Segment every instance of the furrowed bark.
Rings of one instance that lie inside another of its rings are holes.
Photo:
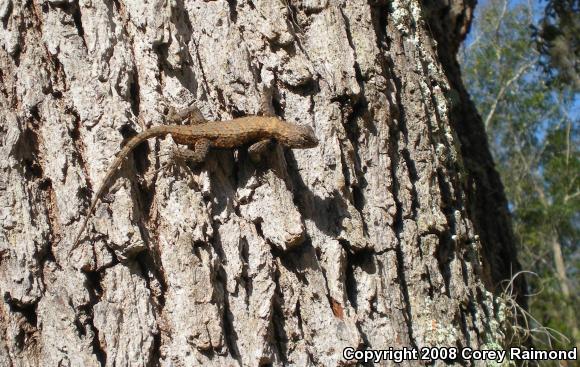
[[[0,365],[148,365],[332,365],[356,363],[342,359],[345,347],[381,349],[428,346],[498,348],[502,345],[501,283],[518,270],[504,195],[487,146],[483,125],[462,85],[454,55],[470,21],[473,4],[454,1],[449,8],[436,3],[424,9],[419,1],[153,1],[145,5],[136,1],[0,1],[0,102],[0,219]],[[170,139],[150,141],[135,151],[89,222],[87,238],[71,256],[67,255],[93,193],[124,140],[148,127],[160,124],[167,106],[183,107],[195,102],[208,120],[222,120],[260,112],[262,94],[273,87],[275,112],[288,121],[313,126],[321,143],[317,148],[291,151],[276,147],[257,165],[244,150],[211,152],[207,162],[198,167],[181,166],[155,174],[172,145]]]

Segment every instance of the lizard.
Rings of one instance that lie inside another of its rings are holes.
[[[70,251],[77,248],[86,226],[100,199],[104,194],[122,163],[137,146],[148,139],[156,137],[163,137],[170,134],[176,143],[185,145],[194,146],[193,150],[175,148],[172,154],[196,163],[200,163],[204,161],[210,149],[214,148],[223,149],[230,149],[252,144],[249,149],[251,155],[257,155],[267,147],[271,141],[275,141],[288,148],[295,149],[313,148],[319,144],[313,129],[309,126],[296,124],[285,121],[274,115],[264,116],[255,115],[236,118],[229,120],[208,122],[203,119],[199,110],[193,108],[184,113],[177,114],[175,120],[193,114],[194,125],[181,125],[173,124],[156,126],[149,128],[129,139],[110,165],[95,194]]]

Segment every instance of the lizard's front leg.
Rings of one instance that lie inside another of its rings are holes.
[[[273,97],[273,91],[272,87],[264,87],[262,94],[260,98],[260,113],[264,116],[276,116],[274,108],[272,101]]]
[[[273,147],[274,143],[272,139],[264,139],[253,144],[248,148],[248,152],[251,160],[255,163],[260,162],[262,157],[267,151]],[[273,89],[270,87],[264,87],[260,100],[260,113],[264,116],[276,116],[272,102],[273,96]]]
[[[248,153],[250,157],[251,160],[255,163],[261,162],[261,158],[264,154],[267,151],[272,147],[273,143],[272,139],[265,139],[252,144],[248,149]]]

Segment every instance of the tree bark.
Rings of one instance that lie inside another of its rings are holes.
[[[417,1],[272,1],[262,0],[196,1],[43,1],[1,0],[0,5],[0,97],[2,112],[0,119],[0,366],[65,365],[75,366],[312,365],[354,364],[342,357],[343,348],[503,347],[501,283],[518,270],[503,190],[490,156],[482,123],[462,85],[455,55],[469,24],[474,4],[457,0],[446,3],[432,2],[429,9]],[[272,87],[276,114],[288,121],[312,126],[321,142],[316,149],[289,151],[276,146],[266,160],[255,165],[244,150],[213,152],[201,167],[180,166],[155,173],[165,162],[171,138],[149,141],[126,163],[90,222],[86,239],[69,257],[73,240],[93,193],[126,138],[160,122],[166,106],[184,107],[194,102],[210,121],[259,113],[261,96]]]

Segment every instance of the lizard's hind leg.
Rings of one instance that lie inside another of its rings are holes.
[[[153,172],[151,173],[151,177],[156,174],[170,167],[178,167],[184,165],[184,163],[189,162],[194,164],[198,164],[204,161],[210,149],[210,142],[204,138],[196,141],[194,149],[180,148],[176,146],[171,147],[169,152],[161,155],[167,155],[168,157],[166,162]]]
[[[184,161],[196,164],[202,163],[206,158],[210,148],[210,144],[209,140],[205,139],[200,139],[195,142],[194,149],[186,149],[177,147],[173,147],[170,156],[169,161]]]
[[[167,115],[167,120],[170,124],[179,123],[187,120],[187,123],[193,125],[202,123],[207,122],[200,110],[195,105],[191,105],[187,107],[179,110],[178,110],[173,107],[169,107]]]

